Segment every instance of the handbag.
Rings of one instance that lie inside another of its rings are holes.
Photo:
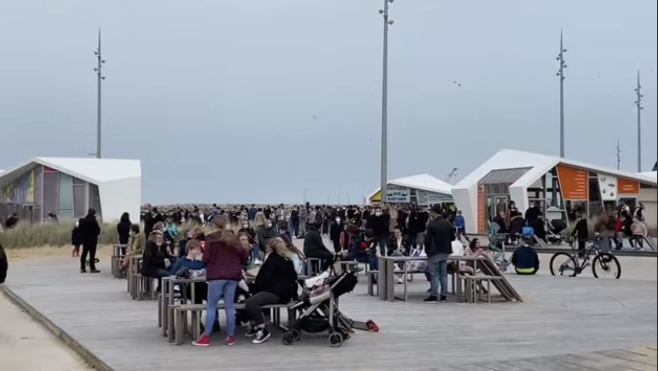
[[[175,273],[176,278],[180,278],[185,279],[191,278],[191,275],[188,267],[183,266],[185,267],[182,267],[176,272]]]

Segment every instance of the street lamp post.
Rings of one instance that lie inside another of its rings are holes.
[[[564,71],[567,67],[566,63],[564,59],[564,55],[567,51],[563,45],[563,36],[561,30],[560,39],[560,52],[556,58],[559,62],[560,65],[559,70],[556,75],[560,78],[560,157],[565,158],[565,138],[564,115],[564,82],[565,78]]]
[[[640,73],[638,70],[637,77],[637,86],[635,89],[636,95],[636,99],[635,103],[637,108],[637,171],[642,173],[642,142],[641,137],[642,133],[641,122],[641,112],[643,109],[642,104],[642,100],[643,96],[641,92]]]
[[[97,49],[94,53],[97,58],[97,66],[94,70],[97,76],[97,129],[96,158],[100,159],[101,157],[102,134],[101,119],[101,90],[102,80],[106,79],[102,74],[102,67],[105,62],[102,58],[101,43],[101,31],[99,27],[98,38],[98,45]]]
[[[383,17],[384,22],[383,29],[383,69],[382,92],[382,112],[381,135],[381,171],[380,186],[381,202],[382,204],[386,203],[387,173],[387,107],[388,93],[387,89],[388,77],[388,36],[389,26],[393,24],[393,20],[389,18],[389,7],[390,3],[393,3],[393,0],[384,0],[384,7],[378,11]]]

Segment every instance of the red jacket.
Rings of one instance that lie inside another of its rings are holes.
[[[206,267],[206,274],[207,280],[232,280],[239,281],[242,277],[242,267],[248,256],[248,251],[240,246],[238,240],[234,239],[235,245],[229,245],[224,241],[220,239],[223,233],[228,232],[216,232],[206,236],[205,247],[202,260]]]
[[[621,232],[621,231],[623,227],[624,222],[623,218],[618,218],[616,221],[615,232],[617,233]]]

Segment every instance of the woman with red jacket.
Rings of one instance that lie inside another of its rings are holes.
[[[224,299],[227,322],[227,330],[226,345],[234,345],[236,324],[235,311],[235,293],[239,282],[242,278],[242,267],[248,256],[248,250],[243,248],[237,237],[230,229],[229,218],[225,215],[219,215],[212,219],[217,231],[205,236],[205,249],[202,260],[206,267],[206,275],[208,283],[208,292],[206,322],[205,330],[201,337],[191,344],[198,346],[206,347],[210,345],[210,337],[216,318],[217,303],[220,299]]]

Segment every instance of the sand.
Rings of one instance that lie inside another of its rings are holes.
[[[0,293],[0,311],[2,318],[0,328],[0,370],[40,371],[84,371],[93,370],[82,359],[44,327],[37,322],[6,298],[4,294]],[[39,259],[50,259],[66,257],[71,257],[72,248],[68,247],[46,247],[14,249],[6,249],[10,263],[19,261]],[[109,259],[112,253],[112,246],[101,246],[97,254],[100,260]]]
[[[7,249],[5,250],[10,262],[19,261],[30,259],[47,259],[67,257],[71,257],[72,247],[58,247],[44,246],[42,247],[37,247],[13,249]],[[97,257],[100,259],[109,258],[112,254],[112,247],[108,245],[106,246],[99,246],[97,253]]]

